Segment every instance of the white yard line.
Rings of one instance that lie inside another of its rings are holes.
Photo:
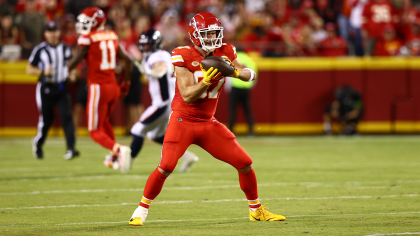
[[[387,198],[408,197],[419,197],[419,194],[402,194],[400,195],[394,195],[374,196],[347,196],[327,197],[310,197],[298,198],[294,197],[282,198],[270,198],[260,199],[263,200],[279,200],[277,201],[286,200],[319,200],[340,199],[361,199],[378,198],[378,197],[383,198]],[[221,202],[242,201],[246,201],[246,199],[222,199],[218,200],[213,200],[201,201],[204,202]]]
[[[420,235],[420,232],[404,232],[402,233],[380,233],[368,235],[364,235],[367,236],[379,236],[394,235]]]
[[[43,191],[23,192],[22,192],[0,193],[0,195],[29,195],[48,194],[58,194],[77,193],[89,193],[108,192],[136,192],[143,191],[143,188],[138,188],[136,189],[96,189],[68,190],[59,190]]]
[[[116,179],[120,180],[131,179],[146,179],[149,177],[146,175],[127,175],[123,176],[115,175],[103,175],[83,176],[73,176],[69,175],[71,176],[51,177],[45,177],[37,176],[29,178],[25,178],[9,179],[11,180],[5,179],[1,181],[17,181],[22,182],[35,181],[39,181],[43,182],[47,181],[51,181],[80,180],[101,180]]]
[[[420,212],[393,212],[391,213],[368,213],[346,214],[340,214],[318,215],[296,215],[284,216],[287,218],[293,218],[314,217],[325,217],[356,216],[379,215],[386,215],[409,214],[420,214]],[[121,224],[126,223],[128,228],[128,219],[127,221],[105,222],[76,222],[72,223],[50,224],[43,224],[21,225],[0,225],[0,227],[27,227],[46,226],[50,225],[61,226],[84,225],[105,224]],[[178,222],[201,221],[219,221],[230,220],[247,219],[250,217],[239,217],[235,218],[224,218],[202,219],[189,219],[167,220],[150,220],[146,221],[146,224],[150,223],[169,222]],[[377,234],[369,235],[367,236],[394,235],[415,234],[419,234],[420,232],[408,232],[404,233],[399,233],[381,234]]]
[[[397,188],[401,188],[401,186],[367,186],[365,187],[353,187],[356,189],[382,189]]]
[[[258,184],[259,187],[278,186],[304,186],[309,188],[322,187],[342,187],[360,189],[381,189],[396,188],[400,188],[400,186],[359,186],[365,184],[375,184],[387,182],[390,183],[397,183],[401,184],[408,183],[410,184],[415,183],[420,183],[420,180],[397,180],[395,181],[379,181],[357,182],[346,182],[342,183],[334,182],[329,183],[315,182],[309,182],[287,183],[270,183]],[[91,193],[114,192],[139,192],[145,190],[142,188],[132,188],[128,189],[92,189],[70,190],[52,190],[42,191],[20,192],[0,192],[0,196],[3,195],[28,195],[51,194],[56,194],[79,193]],[[237,188],[240,186],[237,184],[233,185],[213,185],[209,186],[181,187],[165,187],[162,189],[166,191],[173,190],[192,190],[207,189],[230,188]],[[136,179],[143,179],[147,178],[147,176],[136,176]]]
[[[10,182],[15,181],[21,182],[38,181],[43,181],[41,182],[49,181],[82,180],[102,180],[115,179],[119,180],[134,179],[147,179],[150,175],[117,175],[112,174],[108,175],[101,175],[83,176],[71,175],[55,177],[46,177],[38,176],[22,178],[0,179],[0,181],[6,181]],[[420,183],[420,180],[385,180],[383,181],[360,181],[338,182],[312,182],[290,183],[287,184],[313,184],[316,188],[318,184],[319,185],[324,186],[328,184],[332,186],[350,185],[373,184],[383,184],[406,183]],[[175,174],[171,175],[171,178],[184,178],[194,176],[217,176],[232,175],[232,172],[212,172],[208,173],[189,173]]]
[[[286,201],[295,200],[319,200],[342,199],[364,199],[379,198],[377,197],[383,198],[387,198],[410,197],[419,197],[419,194],[402,194],[400,195],[395,195],[373,196],[348,196],[326,197],[317,197],[309,198],[311,197],[298,198],[294,197],[282,198],[265,198],[260,200],[268,201],[273,200],[277,201],[288,200]],[[86,207],[110,207],[115,206],[134,205],[138,205],[138,203],[120,203],[116,204],[95,204],[87,205],[89,204],[77,205],[70,205],[48,206],[19,207],[0,208],[0,210],[13,210],[34,209],[38,209],[61,208]],[[157,201],[152,204],[178,204],[195,202],[212,203],[223,202],[227,202],[248,201],[245,199],[221,199],[217,200],[193,200],[171,201]]]
[[[0,172],[41,172],[39,171],[48,172],[57,172],[57,170],[49,167],[41,166],[29,166],[27,167],[18,167],[0,168]],[[394,165],[402,167],[413,167],[420,166],[420,162],[395,162],[391,163],[385,162],[369,162],[364,164],[364,166],[372,166],[376,167],[381,166],[394,166]],[[334,167],[347,166],[351,166],[355,164],[352,162],[339,162],[335,163],[317,162],[308,163],[313,167],[325,166],[326,165]],[[87,169],[91,169],[91,167],[87,165],[82,166],[74,166],[60,167],[66,171]],[[293,157],[282,157],[285,159],[284,162],[290,164],[296,164],[300,165],[302,163],[292,161],[288,161],[289,159],[293,159]],[[142,164],[142,168],[153,168],[157,166],[157,163],[151,164]],[[199,173],[184,173],[181,175],[186,175],[191,174],[195,175]],[[228,174],[231,172],[218,172],[221,173]]]
[[[5,178],[0,180],[1,181],[17,181],[21,182],[36,181],[41,181],[43,182],[48,181],[52,181],[75,180],[96,180],[119,179],[117,180],[126,179],[147,179],[150,175],[116,175],[113,173],[109,175],[100,175],[82,176],[72,175],[70,174],[66,176],[52,177],[54,176],[48,177],[49,176],[44,177],[40,175],[35,176],[31,177],[21,178],[13,178],[9,179]],[[213,172],[209,173],[187,173],[177,174],[171,175],[171,178],[184,178],[194,176],[204,176],[202,175],[211,176],[215,176],[230,175],[233,173],[225,172]]]

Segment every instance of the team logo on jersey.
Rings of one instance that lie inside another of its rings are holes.
[[[197,61],[193,61],[191,64],[193,65],[191,66],[198,66],[201,64]]]

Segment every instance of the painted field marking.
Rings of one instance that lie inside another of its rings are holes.
[[[356,216],[379,215],[387,215],[410,214],[420,214],[420,212],[394,212],[390,213],[368,213],[346,214],[339,214],[317,215],[296,215],[284,216],[287,218],[293,218],[314,217],[326,217],[349,216]],[[224,218],[202,219],[190,219],[168,220],[149,220],[145,222],[147,223],[171,222],[177,222],[200,221],[213,221],[232,220],[243,219],[247,219],[250,217],[239,217],[235,218]],[[70,223],[52,224],[50,225],[61,226],[84,225],[103,224],[117,224],[128,223],[128,219],[127,221],[105,222],[80,222]],[[30,227],[43,226],[47,226],[50,224],[33,224],[31,225],[0,225],[0,227]],[[419,234],[420,232],[408,232],[406,233],[382,234],[374,234],[368,236],[385,235],[392,235],[415,234]]]
[[[346,182],[342,183],[334,182],[329,183],[313,182],[286,183],[271,183],[259,184],[258,187],[279,186],[299,186],[303,185],[309,188],[322,187],[343,187],[361,189],[381,189],[396,188],[400,188],[400,186],[359,186],[365,184],[376,184],[386,182],[384,181],[369,181],[367,182]],[[56,194],[79,193],[91,193],[114,192],[136,192],[143,191],[145,188],[132,188],[128,189],[92,189],[70,190],[52,190],[42,191],[20,192],[0,192],[0,196],[3,195],[27,195],[50,194]],[[161,190],[194,190],[207,189],[230,188],[237,188],[240,186],[237,184],[233,185],[219,185],[207,186],[185,187],[165,187]],[[398,180],[394,181],[385,181],[391,183],[420,183],[420,180]],[[145,176],[140,176],[139,180],[147,177]]]
[[[39,175],[31,177],[9,179],[6,178],[2,179],[0,177],[0,181],[17,181],[21,182],[36,181],[52,181],[75,180],[100,180],[105,179],[103,180],[112,179],[147,179],[150,175],[116,175],[113,173],[109,175],[102,174],[104,175],[79,176],[75,175],[70,175],[55,177],[54,176],[50,177],[43,177]],[[175,174],[170,178],[183,178],[193,176],[203,176],[203,173],[183,173],[181,174]],[[206,176],[220,176],[232,174],[227,172],[213,172],[209,173],[205,173]]]
[[[18,167],[0,168],[0,172],[41,172],[39,171],[48,172],[54,172],[58,171],[49,167],[41,166],[29,166],[27,167]],[[363,164],[366,166],[372,166],[376,167],[381,166],[393,166],[395,165],[401,167],[415,167],[420,166],[420,162],[397,162],[393,163],[383,162],[369,162]],[[340,162],[334,163],[316,162],[312,162],[309,164],[313,167],[326,166],[326,165],[334,167],[349,166],[354,165],[354,162]],[[92,168],[86,165],[82,166],[71,166],[61,167],[65,170],[75,170],[90,169]],[[157,166],[157,163],[143,164],[142,167],[145,168],[153,168]],[[290,164],[299,164],[301,163],[290,161],[284,160],[285,163]],[[184,173],[181,175],[197,175],[201,173]],[[293,159],[293,157],[282,157],[288,159]],[[231,172],[217,172],[222,173],[226,174]]]
[[[402,233],[380,233],[368,235],[364,235],[367,236],[378,236],[393,235],[420,235],[420,232],[404,232]]]
[[[419,194],[403,194],[399,195],[395,195],[375,196],[349,196],[327,197],[317,197],[311,198],[307,197],[301,198],[292,197],[284,198],[269,198],[259,199],[266,201],[273,200],[277,201],[286,200],[288,201],[293,200],[319,200],[342,199],[364,199],[379,198],[377,197],[384,198],[411,197],[419,197]],[[70,205],[48,206],[44,206],[22,207],[0,208],[0,210],[11,210],[34,209],[38,209],[61,208],[84,207],[108,207],[117,206],[134,205],[138,205],[138,203],[119,203],[117,204],[95,204],[87,205],[89,204],[75,205]],[[157,201],[152,204],[177,204],[197,202],[210,203],[224,202],[228,202],[247,201],[246,199],[221,199],[217,200],[193,200],[171,201]]]

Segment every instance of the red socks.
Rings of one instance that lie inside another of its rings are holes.
[[[145,208],[149,208],[150,205],[153,201],[158,195],[161,191],[162,188],[165,181],[168,176],[167,176],[163,174],[156,168],[149,177],[146,184],[143,195],[142,199],[139,205]]]
[[[150,205],[160,192],[166,179],[168,176],[164,175],[156,168],[149,177],[146,184],[143,195],[142,199],[139,205],[145,208],[149,208]],[[258,197],[258,193],[256,175],[253,169],[245,173],[239,172],[239,178],[240,186],[243,191],[248,199],[249,207],[253,210],[261,206]]]
[[[254,169],[253,169],[245,173],[243,173],[238,171],[239,175],[239,180],[241,189],[242,189],[246,196],[248,200],[249,206],[251,210],[255,210],[257,208],[261,206],[261,205],[258,198],[258,192],[256,175],[255,174]]]
[[[103,129],[100,129],[96,130],[92,130],[90,131],[90,135],[93,140],[98,143],[102,146],[110,150],[112,150],[116,142],[103,131]]]

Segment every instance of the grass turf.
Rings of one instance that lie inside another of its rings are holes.
[[[102,163],[106,151],[88,138],[78,138],[78,144],[82,157],[66,162],[62,157],[65,151],[63,138],[49,138],[44,148],[45,160],[36,160],[31,155],[30,139],[0,138],[0,235],[221,235],[388,235],[394,233],[420,233],[420,136],[361,136],[355,137],[275,137],[240,138],[238,140],[253,158],[259,185],[259,194],[263,204],[268,203],[269,211],[285,215],[287,220],[283,222],[249,222],[247,204],[239,187],[237,173],[232,167],[213,158],[202,149],[194,145],[189,148],[201,158],[188,173],[175,172],[168,178],[162,191],[151,207],[146,224],[142,227],[130,227],[127,222],[141,198],[143,188],[148,176],[158,164],[161,146],[147,141],[130,173],[126,175],[104,167]],[[120,143],[129,144],[130,138],[119,138]]]

